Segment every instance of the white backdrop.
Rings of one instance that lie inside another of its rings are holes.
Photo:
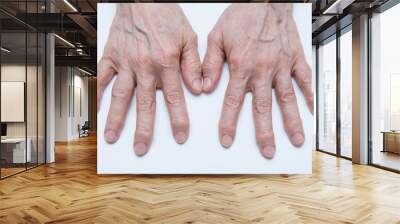
[[[226,64],[217,90],[208,95],[193,96],[185,87],[185,94],[190,120],[190,135],[187,142],[181,146],[175,143],[170,126],[168,114],[161,91],[157,91],[156,115],[154,137],[149,153],[142,157],[137,157],[133,150],[133,143],[136,120],[136,98],[133,99],[127,119],[119,141],[113,144],[106,143],[104,137],[104,129],[111,98],[112,81],[105,90],[101,104],[101,109],[98,113],[97,168],[99,174],[269,174],[284,173],[291,174],[295,173],[308,174],[312,171],[312,150],[314,146],[313,127],[313,118],[308,110],[303,96],[297,85],[293,81],[305,132],[305,143],[300,149],[292,146],[284,130],[279,108],[274,95],[273,99],[273,121],[277,150],[275,156],[272,160],[265,159],[260,153],[256,143],[251,106],[251,94],[247,94],[240,116],[235,140],[230,149],[225,149],[220,145],[218,137],[218,123],[224,95],[229,76]],[[191,25],[198,36],[200,58],[204,56],[207,44],[207,36],[228,4],[203,3],[205,4],[180,4]],[[311,66],[311,4],[294,4],[294,15],[308,62]],[[116,4],[98,4],[98,60],[101,58],[115,12]]]

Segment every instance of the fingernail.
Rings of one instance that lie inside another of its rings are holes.
[[[203,87],[207,89],[210,89],[211,87],[211,79],[207,77],[205,79],[204,77],[203,83]]]
[[[224,135],[222,138],[221,142],[224,147],[229,147],[231,146],[233,142],[233,138],[232,137],[228,135]]]
[[[113,130],[107,130],[105,134],[105,139],[108,143],[112,143],[116,142],[118,137],[116,132]]]
[[[304,138],[303,134],[299,133],[295,133],[292,137],[291,139],[294,146],[295,145],[296,147],[300,147],[304,142]]]
[[[146,154],[147,150],[147,148],[146,144],[142,143],[135,143],[134,148],[135,154],[138,156],[144,156],[142,155]]]
[[[262,154],[265,155],[263,156],[269,159],[272,159],[274,157],[275,153],[275,148],[274,146],[268,145],[269,146],[265,146],[262,150]]]
[[[194,79],[192,83],[193,89],[197,91],[201,91],[202,89],[202,83],[201,79],[197,78],[198,79]]]
[[[182,144],[186,141],[187,137],[187,135],[183,132],[177,132],[179,133],[175,134],[175,136],[174,136],[176,141],[178,144]]]

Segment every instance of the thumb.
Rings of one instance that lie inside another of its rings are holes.
[[[195,33],[191,33],[185,44],[183,48],[181,60],[181,67],[183,75],[183,79],[185,84],[192,93],[196,94],[200,94],[202,91],[202,86],[201,67],[201,63],[198,51],[197,36]]]
[[[203,91],[208,93],[213,91],[216,87],[219,81],[224,63],[225,57],[222,44],[222,36],[219,32],[213,31],[208,35],[208,40],[207,49],[203,63],[202,67],[203,75]]]

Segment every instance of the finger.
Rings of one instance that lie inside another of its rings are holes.
[[[189,132],[189,119],[187,110],[185,102],[184,94],[180,83],[179,76],[179,70],[168,69],[163,72],[161,77],[162,87],[165,100],[167,107],[169,112],[171,125],[173,132],[174,137],[177,143],[182,144],[187,140]]]
[[[281,109],[281,112],[283,117],[285,129],[287,133],[291,140],[292,144],[297,147],[301,146],[304,142],[304,133],[301,119],[299,114],[297,102],[291,80],[291,76],[290,76],[288,71],[283,71],[275,76],[275,86],[276,96]]]
[[[308,64],[305,60],[303,56],[301,58],[297,60],[293,68],[293,74],[294,78],[302,91],[307,103],[307,105],[311,113],[313,113],[314,101],[314,96],[312,86],[312,77],[311,70]]]
[[[108,143],[113,143],[118,140],[121,131],[124,125],[126,117],[131,101],[134,92],[135,82],[133,76],[130,71],[125,70],[121,70],[113,86],[112,93],[112,97],[105,130],[105,138]]]
[[[112,62],[108,59],[102,58],[97,65],[98,78],[97,87],[97,110],[99,110],[100,106],[100,101],[102,97],[104,90],[108,84],[111,80],[116,71]]]
[[[137,86],[136,90],[137,96],[137,115],[135,136],[134,145],[134,150],[137,156],[141,156],[147,153],[151,143],[153,135],[154,123],[156,106],[155,97],[155,92],[156,90],[155,85],[155,81],[151,80],[151,81],[141,82],[137,79]]]
[[[225,147],[230,147],[232,144],[235,136],[238,117],[242,106],[245,94],[246,88],[246,81],[235,77],[233,74],[229,82],[225,95],[224,102],[220,119],[219,124],[219,136],[221,144]]]
[[[203,77],[203,91],[208,93],[213,91],[216,87],[219,81],[221,74],[224,62],[225,56],[223,49],[222,40],[222,35],[215,31],[212,31],[208,36],[208,40],[207,49],[203,63],[202,67]]]
[[[198,51],[197,38],[196,34],[192,34],[192,36],[187,40],[182,52],[181,65],[183,75],[183,79],[185,84],[192,93],[196,94],[200,94],[202,91],[202,81],[201,64],[199,55]]]
[[[256,137],[257,143],[263,156],[269,159],[273,158],[276,150],[274,138],[272,119],[272,82],[261,82],[256,84],[253,90],[253,103],[252,101],[253,109],[253,114],[256,133]]]

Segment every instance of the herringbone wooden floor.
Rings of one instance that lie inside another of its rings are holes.
[[[242,175],[232,176],[100,176],[96,175],[96,138],[90,137],[80,141],[57,145],[56,163],[40,167],[7,179],[0,181],[0,223],[178,223],[374,223],[400,223],[400,175],[368,166],[351,165],[351,162],[318,152],[314,152],[314,175],[295,175],[287,177],[275,175],[255,176]]]

